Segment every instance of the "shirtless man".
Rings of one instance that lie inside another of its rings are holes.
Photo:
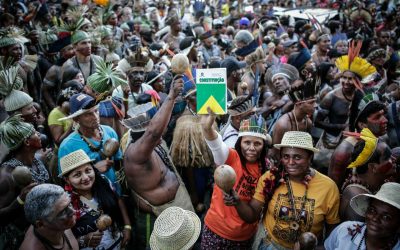
[[[124,162],[126,178],[128,185],[136,204],[138,204],[135,221],[135,229],[139,237],[145,236],[145,232],[152,229],[153,225],[147,228],[148,223],[146,217],[151,216],[151,224],[153,224],[156,217],[166,208],[170,206],[178,206],[184,209],[194,211],[190,198],[187,191],[173,165],[167,152],[161,144],[162,140],[162,136],[166,130],[173,109],[174,103],[183,88],[183,79],[176,80],[171,88],[168,96],[159,110],[149,123],[144,132],[135,133],[130,131],[131,138],[134,142],[128,145],[124,157]],[[145,240],[140,239],[136,239],[135,246],[145,247]],[[141,221],[144,215],[145,220]]]
[[[312,60],[317,66],[321,64],[323,62],[328,62],[329,60],[329,58],[327,54],[330,48],[331,44],[331,39],[329,34],[321,34],[317,39],[317,47],[316,51],[312,54]]]
[[[48,249],[77,250],[79,249],[78,243],[73,234],[70,228],[74,226],[76,221],[74,210],[71,204],[71,200],[63,189],[59,186],[51,184],[43,184],[35,187],[27,196],[25,207],[26,218],[32,225],[27,231],[23,242],[20,249],[23,250],[44,250]],[[94,236],[92,240],[99,241]]]
[[[385,105],[379,101],[377,96],[372,94],[368,94],[362,98],[358,106],[358,110],[355,121],[356,128],[358,132],[364,128],[368,128],[377,138],[386,134],[388,121],[385,116]],[[354,145],[357,143],[357,139],[353,137],[346,137],[337,147],[333,153],[331,158],[329,167],[328,171],[328,175],[331,179],[335,181],[340,189],[346,177],[346,170],[351,161],[351,155],[354,149]],[[377,98],[371,100],[371,96],[375,96]]]
[[[294,104],[294,107],[292,111],[285,114],[279,118],[275,125],[273,130],[272,143],[275,144],[279,144],[280,143],[285,132],[290,131],[299,131],[310,132],[312,127],[312,121],[311,119],[314,113],[316,106],[316,91],[310,91],[311,89],[318,91],[318,88],[315,88],[315,82],[307,82],[306,84],[299,80],[298,84],[295,82],[289,91],[289,95],[291,99]],[[272,148],[269,152],[269,157],[275,160],[279,160],[280,156],[279,150]]]
[[[266,75],[266,81],[268,85],[269,91],[267,91],[263,94],[265,99],[261,112],[267,121],[268,128],[268,132],[271,133],[276,122],[283,114],[289,112],[293,107],[293,103],[291,102],[289,97],[286,93],[289,89],[291,83],[295,80],[299,78],[299,74],[296,68],[291,65],[287,64],[280,64],[282,65],[273,66],[268,69]]]
[[[315,121],[315,126],[325,130],[316,146],[321,151],[315,155],[314,160],[315,167],[318,169],[324,168],[326,173],[328,167],[330,158],[334,150],[341,141],[341,134],[348,126],[348,122],[350,107],[355,91],[355,87],[353,83],[355,77],[356,77],[355,73],[350,71],[346,71],[341,74],[340,81],[341,87],[333,90],[326,95],[322,100],[319,106]]]
[[[84,77],[86,83],[88,77],[95,72],[97,64],[103,60],[102,58],[96,55],[92,54],[92,49],[91,38],[86,32],[78,30],[72,37],[71,42],[73,45],[75,51],[75,55],[66,61],[64,63],[61,69],[63,73],[67,66],[71,65],[79,69],[82,73]]]

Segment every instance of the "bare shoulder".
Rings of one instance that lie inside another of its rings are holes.
[[[24,241],[23,242],[20,248],[20,250],[46,250],[45,246],[34,236],[33,230],[33,226],[30,226],[25,235]]]
[[[15,192],[11,192],[16,189],[14,182],[12,178],[12,172],[13,168],[4,165],[0,167],[0,195],[5,195],[6,197],[9,193],[13,193]],[[3,200],[4,199],[0,199],[1,200]]]

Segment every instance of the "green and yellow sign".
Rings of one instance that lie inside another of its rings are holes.
[[[197,106],[197,114],[208,114],[207,109],[209,106],[215,114],[226,114],[227,106],[227,86],[226,84],[227,80],[226,72],[226,68],[215,68],[211,69],[198,69],[196,70]]]

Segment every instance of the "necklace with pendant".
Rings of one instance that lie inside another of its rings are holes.
[[[306,186],[305,184],[305,193],[302,198],[301,200],[301,204],[299,212],[297,212],[295,204],[295,197],[293,193],[293,189],[291,183],[291,182],[288,176],[286,176],[286,184],[288,191],[288,197],[291,207],[292,212],[292,216],[289,218],[290,238],[293,242],[297,241],[298,238],[300,234],[300,231],[301,215],[305,207],[305,204],[307,200],[308,188],[307,184]]]

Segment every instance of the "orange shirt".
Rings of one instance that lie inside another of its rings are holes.
[[[214,185],[213,193],[210,207],[205,218],[205,223],[210,230],[223,238],[234,241],[244,241],[250,239],[256,233],[258,222],[251,224],[246,223],[242,220],[233,206],[226,206],[223,201],[223,191],[216,185]],[[241,200],[247,202],[251,200],[256,188],[258,180],[261,175],[259,168],[258,163],[246,164],[247,171],[242,168],[239,155],[234,149],[229,149],[229,154],[225,164],[230,165],[235,171],[237,176],[234,189],[238,194]]]

